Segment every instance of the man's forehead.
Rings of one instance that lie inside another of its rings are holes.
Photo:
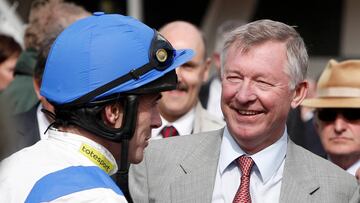
[[[163,35],[172,45],[175,49],[193,49],[196,53],[194,54],[199,54],[204,52],[204,46],[200,39],[199,41],[196,37],[192,37],[189,35],[187,36],[179,35],[175,33],[173,34],[167,34],[169,35],[163,34]]]
[[[203,42],[201,34],[198,30],[192,29],[187,28],[186,24],[185,26],[177,26],[165,27],[165,29],[161,30],[160,31],[160,32],[172,45],[175,49],[191,49],[195,50],[196,54],[203,53],[205,48],[204,42]]]

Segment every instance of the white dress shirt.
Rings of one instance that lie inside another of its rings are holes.
[[[346,170],[347,172],[355,176],[357,169],[359,169],[360,167],[360,159],[356,162]]]
[[[152,129],[152,138],[150,138],[154,140],[157,139],[161,139],[163,138],[160,132],[165,126],[169,126],[171,125],[175,127],[179,134],[180,135],[187,135],[192,134],[193,128],[194,128],[195,116],[195,107],[188,112],[184,115],[175,121],[176,122],[171,123],[166,120],[161,116],[162,123],[161,127],[154,129]]]
[[[222,92],[221,82],[219,78],[217,77],[212,80],[209,89],[209,97],[207,107],[207,111],[211,114],[215,116],[220,119],[224,119],[224,117],[221,108],[221,90]]]
[[[250,177],[250,194],[253,203],[268,203],[279,202],[281,185],[287,146],[288,136],[285,129],[284,133],[279,140],[278,140],[273,144],[259,152],[249,156],[253,159],[255,163],[252,169]],[[226,126],[225,129],[221,145],[219,161],[216,173],[216,177],[213,195],[212,202],[217,203],[225,203],[232,202],[240,184],[241,172],[234,161],[241,155],[246,154],[239,146],[230,134]]]
[[[37,112],[36,112],[40,136],[41,139],[47,139],[48,137],[48,132],[46,131],[48,128],[50,124],[49,120],[48,119],[44,113],[40,110],[44,107],[40,103],[37,108]]]

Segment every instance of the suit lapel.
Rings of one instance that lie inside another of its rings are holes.
[[[317,191],[320,187],[320,186],[317,180],[316,170],[313,169],[316,167],[300,147],[296,146],[291,140],[289,140],[284,169],[280,197],[280,202],[310,202],[311,195]]]
[[[209,202],[211,201],[214,185],[216,172],[220,150],[221,141],[223,132],[223,128],[221,130],[209,132],[206,136],[202,136],[201,141],[194,145],[194,150],[184,160],[180,162],[179,167],[183,174],[176,180],[171,184],[171,192],[172,202],[177,202],[181,201],[190,202]],[[201,136],[199,135],[190,135],[193,136]]]
[[[202,122],[203,118],[201,117],[203,117],[202,112],[203,107],[201,106],[200,102],[198,102],[195,108],[195,119],[194,124],[193,133],[200,133],[202,130]]]
[[[225,125],[224,121],[221,120],[215,117],[208,112],[201,106],[200,102],[198,102],[195,109],[195,118],[193,130],[194,135],[196,133],[206,132],[220,129],[224,127]]]

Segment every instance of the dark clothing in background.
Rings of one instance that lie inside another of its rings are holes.
[[[16,64],[15,71],[15,75],[14,79],[10,84],[4,91],[0,93],[0,100],[6,107],[12,115],[16,115],[16,114],[28,111],[38,103],[38,99],[34,90],[33,83],[33,74],[36,63],[37,56],[37,52],[32,49],[27,49],[21,53]]]
[[[289,114],[287,122],[287,126],[288,134],[290,135],[290,139],[297,144],[314,153],[324,158],[326,158],[326,152],[325,152],[320,140],[319,136],[316,130],[314,125],[313,118],[305,122],[301,119],[300,109],[299,107],[295,109],[294,109],[289,112]]]
[[[210,86],[212,81],[215,77],[211,77],[206,83],[201,86],[199,93],[199,100],[204,108],[207,109],[208,107],[208,103],[210,90]]]
[[[26,147],[28,147],[34,144],[38,141],[40,140],[40,135],[37,117],[37,111],[38,105],[36,105],[28,111],[18,114],[13,117],[13,121],[14,121],[16,127],[15,128],[13,134],[16,138],[15,139],[17,140],[16,145],[12,146],[11,149],[11,153],[13,153],[22,149]]]

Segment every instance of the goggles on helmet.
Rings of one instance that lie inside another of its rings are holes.
[[[81,106],[92,101],[95,97],[104,93],[109,90],[118,86],[132,79],[137,80],[143,75],[154,69],[162,71],[168,68],[173,62],[175,54],[175,51],[171,44],[157,31],[154,28],[154,36],[151,42],[149,53],[149,62],[138,68],[132,70],[126,74],[121,76],[90,92],[69,103],[60,106],[63,108],[73,107],[77,106]]]

